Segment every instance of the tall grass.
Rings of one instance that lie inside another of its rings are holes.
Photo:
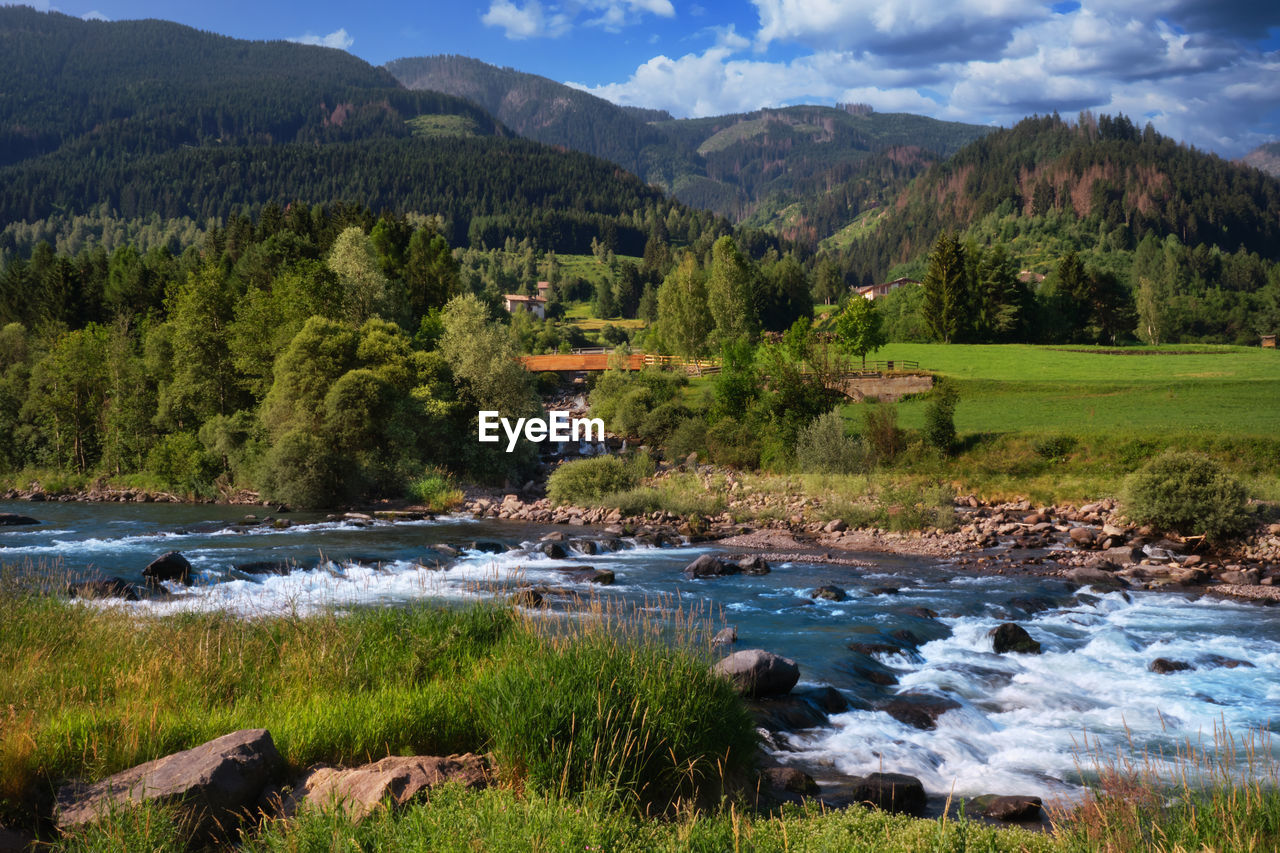
[[[422,604],[293,618],[284,616],[247,620],[220,612],[143,619],[125,610],[68,602],[25,585],[10,572],[0,587],[0,821],[28,821],[41,793],[67,777],[97,778],[244,727],[267,727],[285,759],[297,768],[316,762],[355,763],[392,755],[492,751],[512,782],[528,789],[570,795],[591,786],[611,791],[621,804],[663,809],[722,772],[739,772],[751,761],[755,730],[730,686],[707,675],[709,655],[689,631],[672,636],[620,629],[618,618],[598,611],[562,621],[489,603],[453,608]]]

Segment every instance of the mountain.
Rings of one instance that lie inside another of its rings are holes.
[[[581,91],[540,76],[494,66],[469,57],[447,55],[400,59],[387,64],[384,68],[408,89],[444,92],[478,104],[518,134],[543,143],[563,146],[609,160],[634,173],[641,173],[640,152],[650,145],[662,145],[666,140],[664,134],[647,126],[648,116],[643,112],[633,112]]]
[[[1024,256],[1051,244],[1055,249],[1044,256],[1058,257],[1073,249],[1130,250],[1147,236],[1176,238],[1184,246],[1255,254],[1263,259],[1280,260],[1280,180],[1186,146],[1146,128],[1141,131],[1123,116],[1104,116],[1072,124],[1055,116],[1027,118],[1012,128],[997,130],[922,172],[882,211],[860,223],[846,256],[852,279],[865,280],[883,277],[894,265],[921,258],[946,231],[1008,243]]]
[[[896,159],[934,162],[989,132],[990,128],[900,114],[879,114],[860,104],[844,109],[816,106],[797,106],[697,119],[674,119],[660,111],[622,107],[549,79],[455,55],[396,60],[384,67],[410,89],[429,89],[473,100],[520,135],[605,158],[672,192],[679,200],[735,218],[786,230],[778,218],[784,209],[799,202],[817,208],[817,196],[850,179],[850,164],[902,147],[916,152]],[[794,227],[797,237],[827,236],[808,226]]]
[[[1280,177],[1280,142],[1272,142],[1260,146],[1247,154],[1240,160],[1243,164],[1257,168],[1274,176]]]
[[[254,210],[271,201],[352,202],[378,210],[442,214],[455,246],[480,234],[500,244],[509,234],[536,236],[540,245],[562,251],[589,251],[592,239],[608,237],[620,250],[639,254],[645,235],[630,223],[636,210],[671,205],[659,192],[606,161],[516,138],[479,105],[449,94],[405,89],[390,73],[339,50],[291,43],[242,41],[163,21],[99,22],[15,6],[0,9],[0,169],[0,224],[97,211],[104,205],[121,217],[190,217],[198,221]]]

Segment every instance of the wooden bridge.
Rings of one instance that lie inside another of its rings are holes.
[[[610,360],[614,355],[613,350],[602,348],[576,350],[572,352],[522,356],[521,361],[529,372],[558,372],[603,371],[608,370]],[[630,370],[638,370],[654,365],[684,368],[688,373],[706,375],[720,372],[719,359],[707,359],[688,361],[676,357],[641,353],[631,353],[626,356],[626,367]]]

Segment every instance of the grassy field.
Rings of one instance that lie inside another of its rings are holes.
[[[874,354],[876,359],[917,360],[922,368],[958,380],[961,396],[955,422],[960,433],[1074,433],[1082,437],[1100,434],[1171,434],[1194,433],[1243,437],[1275,436],[1280,430],[1280,352],[1255,348],[1193,346],[1112,350],[1082,347],[892,344]],[[922,424],[924,403],[908,402],[900,408],[904,425],[912,427]]]

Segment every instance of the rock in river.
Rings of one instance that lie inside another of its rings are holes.
[[[993,640],[993,651],[998,654],[1002,654],[1012,652],[1030,654],[1041,654],[1041,644],[1035,640],[1020,626],[1015,623],[1004,623],[988,633]]]
[[[192,565],[180,552],[170,551],[157,558],[145,567],[142,573],[148,584],[154,586],[164,581],[177,581],[185,585],[191,585]]]
[[[882,810],[913,815],[921,815],[927,802],[921,780],[904,774],[876,772],[863,777],[855,777],[851,782],[850,794],[855,801],[868,804]]]
[[[133,586],[121,578],[112,576],[93,578],[70,583],[67,588],[68,594],[74,597],[91,599],[116,598],[132,601],[138,600],[137,594]]]
[[[739,565],[732,563],[728,563],[716,556],[709,554],[705,554],[698,557],[684,569],[685,576],[692,579],[723,576],[737,574],[740,570]]]
[[[739,692],[745,695],[756,697],[786,694],[793,688],[799,679],[799,669],[795,661],[760,649],[750,649],[736,652],[718,661],[713,667],[713,673],[728,678]]]
[[[36,525],[42,522],[32,517],[6,512],[7,513],[0,513],[0,526],[11,526]]]

